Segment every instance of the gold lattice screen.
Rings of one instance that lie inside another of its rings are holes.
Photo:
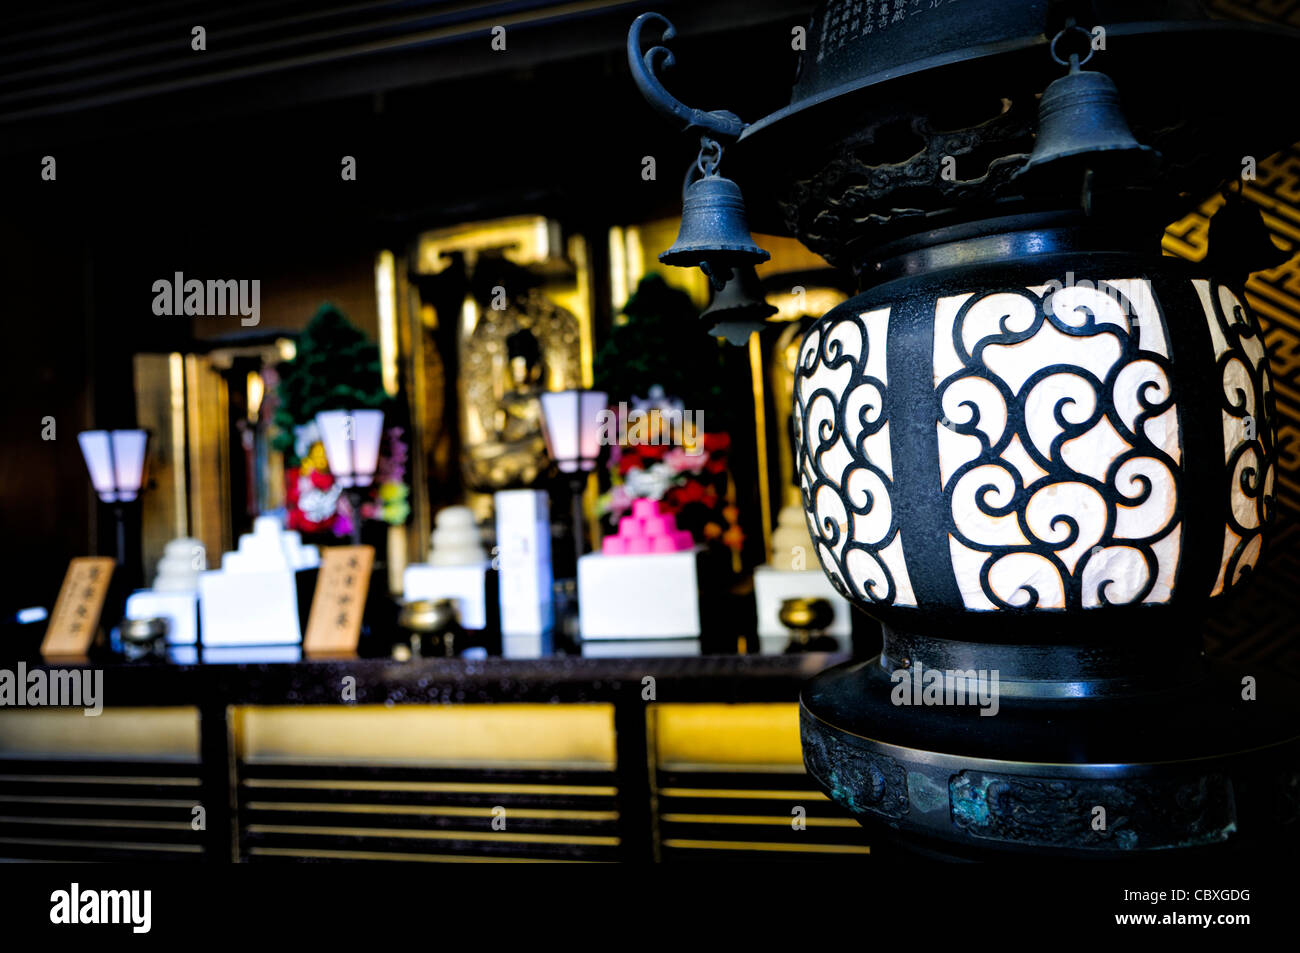
[[[1247,302],[1259,318],[1264,331],[1275,390],[1278,419],[1279,476],[1278,501],[1291,520],[1300,509],[1300,257],[1294,257],[1277,268],[1255,273],[1247,283]],[[1300,253],[1300,143],[1289,149],[1260,162],[1256,181],[1242,183],[1242,194],[1261,208],[1265,222],[1279,246]],[[1166,252],[1197,262],[1207,254],[1207,235],[1210,218],[1224,202],[1218,195],[1169,228],[1163,241]]]
[[[1300,676],[1300,613],[1296,598],[1300,590],[1300,311],[1300,258],[1294,257],[1281,266],[1254,274],[1247,283],[1247,302],[1259,318],[1265,337],[1275,391],[1279,455],[1277,527],[1258,576],[1235,607],[1210,624],[1206,647],[1211,655],[1248,663],[1260,663]],[[1277,244],[1300,254],[1300,143],[1259,162],[1256,180],[1242,183],[1242,196],[1258,205]],[[1209,219],[1224,200],[1216,196],[1167,230],[1163,244],[1167,253],[1198,261],[1207,253]],[[1205,5],[1215,14],[1226,18],[1263,21],[1300,29],[1300,0],[1211,0]],[[1260,92],[1277,98],[1279,122],[1294,122],[1293,88]]]
[[[1300,675],[1300,614],[1297,610],[1296,593],[1300,591],[1300,429],[1300,255],[1278,267],[1253,274],[1247,284],[1247,301],[1260,320],[1270,361],[1276,402],[1279,464],[1277,528],[1259,574],[1238,605],[1210,624],[1206,646],[1211,655],[1248,663],[1256,662]],[[1242,195],[1260,207],[1265,222],[1278,245],[1300,253],[1300,148],[1299,144],[1259,162],[1256,180],[1242,183]],[[1163,244],[1167,253],[1198,261],[1207,254],[1209,219],[1224,201],[1219,195],[1167,229]],[[1300,0],[1270,4],[1300,16]]]

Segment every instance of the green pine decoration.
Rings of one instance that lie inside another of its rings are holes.
[[[279,406],[273,419],[277,430],[272,446],[284,453],[286,466],[296,466],[299,462],[294,449],[294,428],[312,421],[318,411],[336,409],[383,408],[388,399],[383,387],[378,348],[331,303],[324,303],[297,339],[295,359],[282,365],[279,389]]]
[[[595,359],[595,387],[609,394],[613,403],[635,396],[645,399],[654,385],[660,385],[667,396],[681,399],[687,408],[707,409],[717,414],[727,410],[723,395],[723,352],[718,341],[704,334],[698,320],[700,312],[687,293],[668,284],[659,273],[644,276],[622,310],[628,321],[613,327]],[[724,422],[716,416],[710,420],[714,427]]]

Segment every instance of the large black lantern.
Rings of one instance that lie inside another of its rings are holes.
[[[731,151],[738,182],[775,199],[756,216],[858,275],[862,292],[821,318],[804,336],[794,382],[797,463],[808,524],[822,567],[841,594],[882,624],[883,654],[819,674],[802,693],[804,764],[828,795],[882,836],[919,850],[958,856],[1045,850],[1091,857],[1151,850],[1226,850],[1294,835],[1300,735],[1296,688],[1279,677],[1205,661],[1199,628],[1209,614],[1228,610],[1264,557],[1275,507],[1276,443],[1272,384],[1260,328],[1245,302],[1238,248],[1251,240],[1250,228],[1226,218],[1202,264],[1161,257],[1162,226],[1239,174],[1242,154],[1272,151],[1259,108],[1242,105],[1241,68],[1300,52],[1300,33],[1209,20],[1194,3],[1009,2],[888,7],[829,2],[816,11],[791,105],[744,128]],[[1202,72],[1172,92],[1149,77],[1191,59]]]

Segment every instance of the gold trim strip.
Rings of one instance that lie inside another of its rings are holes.
[[[664,762],[659,765],[660,771],[683,773],[709,773],[742,774],[746,773],[789,776],[806,776],[806,770],[802,764],[788,764],[756,763],[752,764],[736,763]]]
[[[244,810],[285,811],[331,813],[419,815],[492,818],[491,807],[468,807],[366,804],[335,804],[331,803],[254,801],[244,804]],[[507,809],[510,817],[562,820],[615,821],[619,818],[618,812],[610,811],[559,810],[520,808],[512,808]]]
[[[104,848],[132,850],[150,850],[202,854],[202,847],[195,845],[161,844],[106,841],[84,841],[53,839],[23,838],[0,837],[0,843],[21,844],[39,846],[56,846]]]
[[[39,804],[57,804],[73,806],[117,806],[140,807],[167,807],[190,808],[196,803],[192,800],[113,798],[105,798],[58,796],[0,795],[0,802],[13,802]]]
[[[435,782],[315,780],[247,778],[241,782],[244,787],[269,789],[356,790],[469,793],[536,794],[551,794],[613,796],[618,793],[614,786],[600,786]]]
[[[819,791],[807,790],[766,790],[718,789],[671,787],[660,789],[660,795],[666,797],[719,798],[729,798],[767,800],[830,800]]]
[[[249,834],[291,834],[295,835],[383,837],[402,839],[458,841],[485,841],[494,840],[523,843],[581,844],[600,846],[618,846],[621,838],[612,836],[543,834],[537,833],[511,833],[507,831],[432,831],[378,828],[358,828],[319,826],[275,825],[252,824],[244,829]]]
[[[396,852],[356,851],[325,849],[315,851],[289,848],[269,848],[255,847],[248,851],[248,856],[274,856],[368,860],[392,860],[431,863],[592,863],[583,860],[473,855],[448,855]]]
[[[75,783],[121,785],[144,785],[197,787],[201,784],[197,778],[179,777],[97,776],[50,775],[0,774],[0,782],[27,781],[46,783]]]
[[[0,816],[0,823],[16,823],[32,825],[85,827],[111,827],[168,830],[192,830],[190,821],[152,821],[121,819],[94,819],[84,818]]]
[[[750,815],[720,815],[668,813],[661,815],[661,821],[671,823],[722,824],[790,826],[793,817]],[[859,828],[860,824],[852,818],[835,818],[807,817],[802,820],[808,826],[847,828]]]
[[[380,360],[382,385],[388,396],[395,397],[398,393],[399,372],[398,368],[399,356],[398,342],[396,257],[391,250],[383,249],[376,254],[374,270],[378,333],[378,345]]]
[[[375,759],[342,757],[333,759],[317,756],[254,756],[243,760],[243,764],[253,767],[318,767],[323,766],[381,770],[425,767],[441,769],[481,771],[490,770],[532,772],[539,770],[585,772],[596,771],[613,773],[613,769],[595,765],[588,761],[549,761],[517,760],[513,761],[470,759],[440,759],[429,761],[404,758]]]
[[[734,850],[743,851],[769,851],[846,854],[866,855],[871,853],[870,847],[853,845],[796,845],[776,843],[715,841],[682,839],[670,839],[663,842],[665,847],[688,849]]]
[[[772,503],[770,481],[764,369],[760,334],[752,334],[748,345],[754,411],[761,523],[764,546],[764,562],[772,556]]]
[[[184,356],[177,351],[168,355],[168,399],[169,423],[168,446],[172,454],[171,468],[173,480],[172,490],[173,500],[173,525],[176,535],[188,537],[190,527],[187,485],[187,461],[184,453],[186,430]]]

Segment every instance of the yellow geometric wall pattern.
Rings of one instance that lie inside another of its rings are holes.
[[[1300,259],[1293,257],[1279,267],[1254,273],[1247,282],[1247,302],[1259,318],[1269,356],[1274,381],[1278,421],[1279,478],[1278,494],[1279,504],[1293,515],[1300,511]],[[1300,253],[1300,144],[1259,162],[1256,181],[1242,183],[1241,195],[1260,207],[1265,222],[1278,247]],[[1218,195],[1166,230],[1163,245],[1167,253],[1198,262],[1206,256],[1209,220],[1225,200]]]
[[[1254,273],[1246,284],[1246,301],[1258,317],[1268,353],[1275,391],[1278,439],[1277,524],[1261,568],[1237,605],[1209,622],[1206,635],[1207,651],[1213,656],[1246,663],[1257,662],[1295,675],[1300,674],[1300,618],[1295,595],[1300,588],[1300,254],[1275,268]],[[1259,162],[1256,180],[1242,183],[1241,195],[1260,207],[1264,221],[1278,247],[1300,253],[1300,144]],[[1218,195],[1167,229],[1163,243],[1165,253],[1193,260],[1206,257],[1210,218],[1225,201]],[[1284,8],[1300,19],[1300,0],[1257,5]]]
[[[1231,610],[1208,622],[1206,634],[1207,653],[1216,657],[1249,664],[1253,662],[1300,677],[1300,609],[1296,595],[1300,590],[1300,147],[1300,143],[1258,162],[1256,179],[1242,183],[1241,195],[1258,206],[1276,245],[1293,253],[1293,257],[1279,267],[1254,273],[1246,284],[1246,300],[1260,321],[1275,389],[1278,441],[1277,519],[1272,540],[1254,580]],[[1167,254],[1199,261],[1207,255],[1209,219],[1225,200],[1217,195],[1167,229],[1162,245]],[[1300,0],[1211,0],[1205,5],[1213,14],[1228,18],[1274,23],[1300,29]],[[1278,102],[1279,121],[1293,122],[1292,89],[1272,91]]]

